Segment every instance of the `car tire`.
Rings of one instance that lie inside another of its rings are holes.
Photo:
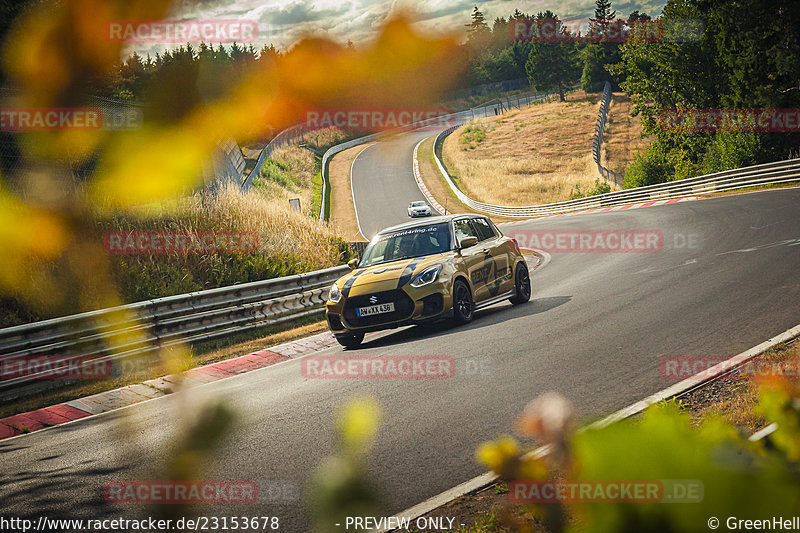
[[[345,348],[355,348],[359,346],[362,342],[364,338],[364,333],[357,333],[359,334],[337,335],[335,336],[336,340]]]
[[[531,285],[529,273],[527,266],[523,263],[517,265],[515,272],[515,278],[514,295],[508,300],[514,305],[518,305],[529,301],[531,294]]]
[[[465,324],[472,321],[474,309],[474,305],[468,285],[464,281],[459,279],[454,282],[453,287],[453,318],[456,324]]]

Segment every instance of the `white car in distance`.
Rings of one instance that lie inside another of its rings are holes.
[[[413,218],[416,217],[427,216],[431,216],[432,214],[430,206],[424,201],[415,201],[410,203],[407,210],[408,212],[408,216]]]

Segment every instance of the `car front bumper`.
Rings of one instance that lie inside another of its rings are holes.
[[[394,289],[387,287],[355,287],[348,296],[336,303],[328,302],[326,306],[326,317],[330,330],[336,335],[342,335],[375,331],[428,322],[448,316],[452,309],[452,297],[449,280],[440,279],[428,285],[417,288],[407,285],[399,289]],[[389,302],[395,303],[395,311],[361,317],[357,317],[356,308]],[[375,297],[376,302],[370,301],[370,297]]]

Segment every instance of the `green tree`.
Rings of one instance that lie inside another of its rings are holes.
[[[698,39],[692,40],[665,39],[654,42],[635,37],[621,46],[621,62],[607,67],[612,74],[625,76],[622,87],[631,97],[634,104],[633,115],[641,115],[644,135],[654,135],[659,146],[650,148],[659,151],[658,161],[663,162],[665,158],[677,167],[689,168],[701,161],[707,145],[713,134],[684,130],[678,130],[662,127],[660,117],[668,110],[714,108],[720,105],[720,92],[724,79],[723,73],[713,54],[709,54],[708,50],[713,49],[715,41],[713,29],[708,27],[706,10],[698,6],[694,0],[667,0],[661,19],[662,24],[669,25],[684,20],[697,20],[705,24],[706,30]]]
[[[474,50],[480,50],[480,48],[486,44],[491,37],[491,30],[486,22],[483,14],[476,5],[472,12],[470,24],[466,24],[467,32],[467,41],[469,46]]]
[[[762,108],[795,109],[800,107],[800,14],[800,4],[795,0],[776,0],[766,3],[756,0],[740,0],[734,3],[721,0],[709,0],[709,24],[715,31],[716,56],[724,74],[724,90],[721,96],[721,106],[732,108]],[[800,134],[769,133],[763,136],[761,148],[768,159],[779,159],[800,145]]]
[[[531,43],[531,48],[526,65],[526,73],[532,86],[540,90],[554,90],[558,92],[561,101],[565,101],[565,92],[570,83],[577,78],[580,70],[576,48],[567,29],[554,13],[549,11],[537,13],[535,23],[541,23],[545,21],[556,21],[556,34],[562,38],[564,42],[545,42],[535,41]]]
[[[588,36],[593,39],[598,39],[599,42],[588,43],[581,51],[582,70],[581,83],[581,88],[588,92],[597,92],[603,89],[605,81],[611,81],[614,90],[619,90],[619,83],[616,76],[612,76],[607,69],[607,65],[618,63],[620,59],[620,43],[610,36],[615,34],[611,30],[612,25],[618,31],[622,26],[622,21],[615,21],[616,11],[612,10],[610,0],[596,0],[595,17],[590,19],[590,27]]]
[[[626,77],[621,86],[634,100],[633,114],[641,116],[645,134],[656,136],[646,153],[639,157],[626,174],[626,186],[651,183],[783,158],[800,144],[800,136],[796,134],[723,131],[714,132],[694,131],[688,128],[665,127],[658,118],[668,110],[731,108],[795,108],[800,106],[800,39],[796,30],[800,22],[800,4],[787,0],[780,0],[768,6],[755,0],[743,0],[734,4],[723,0],[668,0],[659,21],[665,29],[665,38],[657,42],[650,42],[634,32],[634,38],[622,47],[621,62],[608,68],[614,74]],[[631,18],[642,19],[645,15],[633,12]]]
[[[590,19],[590,34],[597,33],[604,34],[610,24],[612,24],[616,16],[616,11],[612,10],[612,5],[610,0],[596,0],[595,17]]]

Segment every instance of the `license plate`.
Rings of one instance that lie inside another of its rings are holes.
[[[384,313],[388,313],[394,311],[395,309],[394,303],[390,302],[366,307],[356,308],[356,315],[359,317]]]

